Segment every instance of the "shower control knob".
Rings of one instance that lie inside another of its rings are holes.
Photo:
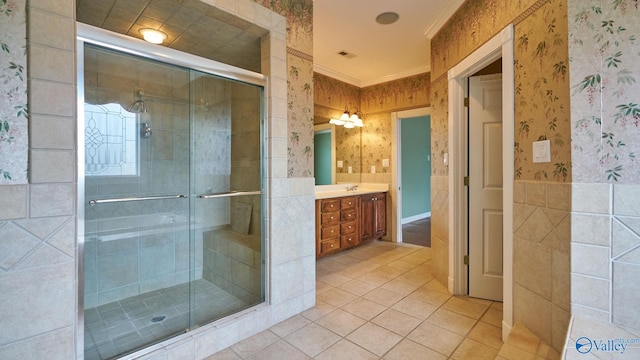
[[[140,137],[143,138],[149,138],[152,134],[152,130],[149,124],[150,123],[141,123],[140,126]]]

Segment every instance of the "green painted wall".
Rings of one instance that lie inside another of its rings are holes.
[[[331,132],[325,132],[323,133],[315,133],[314,138],[314,146],[315,150],[314,159],[314,163],[315,185],[326,185],[331,184],[331,173],[332,169],[331,158]]]
[[[431,143],[430,116],[423,116],[419,117],[402,119],[400,123],[401,135],[401,142],[402,180],[401,184],[402,188],[402,217],[406,218],[425,213],[430,212],[430,187],[431,165]]]

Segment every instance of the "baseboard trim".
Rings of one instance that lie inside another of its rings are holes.
[[[403,225],[408,223],[420,220],[431,217],[431,212],[428,212],[420,214],[405,218],[402,218],[402,223]]]

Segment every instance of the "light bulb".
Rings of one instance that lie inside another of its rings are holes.
[[[161,44],[167,38],[166,34],[157,30],[146,28],[142,29],[138,30],[142,34],[145,41],[155,44]]]

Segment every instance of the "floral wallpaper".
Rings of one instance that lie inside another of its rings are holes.
[[[470,54],[486,41],[495,35],[510,23],[518,23],[520,19],[534,12],[539,5],[549,0],[466,0],[458,10],[448,21],[445,27],[441,29],[431,41],[431,78],[437,80],[451,68]]]
[[[567,10],[565,1],[551,0],[516,26],[514,44],[515,96],[515,179],[520,180],[538,180],[560,182],[571,182],[571,129],[570,118],[567,33]],[[540,140],[550,140],[551,148],[551,163],[532,163],[532,142]]]
[[[391,159],[391,112],[422,107],[428,107],[431,87],[430,74],[426,73],[416,75],[363,88],[357,87],[317,73],[314,76],[314,95],[316,124],[327,123],[331,116],[339,117],[347,105],[351,111],[354,106],[362,110],[364,127],[360,129],[340,129],[336,131],[337,152],[339,159],[345,162],[344,167],[337,172],[347,172],[347,166],[352,166],[353,173],[369,173],[372,166],[376,166],[376,173],[385,173],[390,171],[390,167],[382,167],[382,159]]]
[[[448,149],[447,139],[448,95],[447,71],[510,23],[514,23],[515,33],[514,43],[515,71],[515,180],[566,182],[572,181],[571,142],[570,90],[568,71],[569,65],[567,37],[567,0],[523,0],[519,1],[497,0],[471,0],[464,3],[448,23],[432,40],[432,137],[433,175],[447,175],[448,171],[441,158]],[[551,163],[532,163],[532,143],[539,140],[551,140]]]
[[[314,73],[314,122],[316,125],[328,123],[331,118],[337,118],[341,116],[347,106],[351,111],[354,108],[360,108],[360,88],[318,73]],[[336,127],[335,130],[337,160],[343,161],[343,167],[336,169],[337,173],[348,173],[350,166],[353,174],[357,174],[361,173],[361,128],[348,129],[341,127]]]
[[[314,168],[313,147],[314,130],[313,115],[313,67],[311,61],[289,54],[287,58],[287,62],[289,71],[287,83],[288,85],[288,130],[289,134],[288,145],[288,177],[312,177]]]
[[[345,106],[352,107],[360,107],[361,89],[355,86],[318,73],[314,73],[314,104],[318,106],[334,109],[337,116],[341,115],[344,110]]]
[[[424,73],[392,81],[374,85],[363,88],[360,100],[363,112],[370,113],[388,110],[396,111],[399,109],[428,106],[430,98],[430,86],[431,78],[430,73]]]
[[[448,82],[446,77],[442,77],[439,81],[431,84],[431,88],[433,99],[431,103],[431,147],[432,159],[431,163],[432,169],[432,176],[446,176],[448,173],[448,168],[444,163],[444,154],[448,152]]]
[[[640,64],[637,60],[640,50],[640,21],[639,1],[628,0],[612,0],[600,1],[571,1],[569,24],[569,51],[571,58],[571,95],[573,164],[575,171],[574,182],[638,183],[640,179],[640,164],[637,158],[640,154],[640,109],[638,97],[640,93]],[[586,62],[581,59],[593,59]]]
[[[307,54],[313,54],[312,32],[313,18],[313,0],[254,0],[259,4],[283,16],[287,19],[287,46]]]
[[[336,160],[343,161],[343,167],[335,169],[337,173],[349,173],[349,167],[351,167],[351,174],[358,174],[362,172],[361,160],[362,158],[362,129],[358,128],[347,129],[341,126],[336,126],[335,130],[336,146]]]
[[[391,172],[389,167],[382,167],[382,159],[391,159],[391,145],[392,141],[391,132],[391,115],[389,112],[367,115],[364,120],[365,126],[361,129],[362,133],[362,158],[361,158],[363,173],[367,173],[371,171],[371,167],[375,165],[377,173]]]
[[[25,0],[0,0],[0,155],[0,184],[27,184],[28,138],[28,114],[27,91],[26,54],[26,27]]]
[[[312,35],[313,0],[254,0],[258,3],[269,9],[286,17],[287,21],[287,63],[288,73],[287,77],[288,95],[287,101],[288,109],[288,177],[313,177],[313,171],[313,90],[313,40]]]

